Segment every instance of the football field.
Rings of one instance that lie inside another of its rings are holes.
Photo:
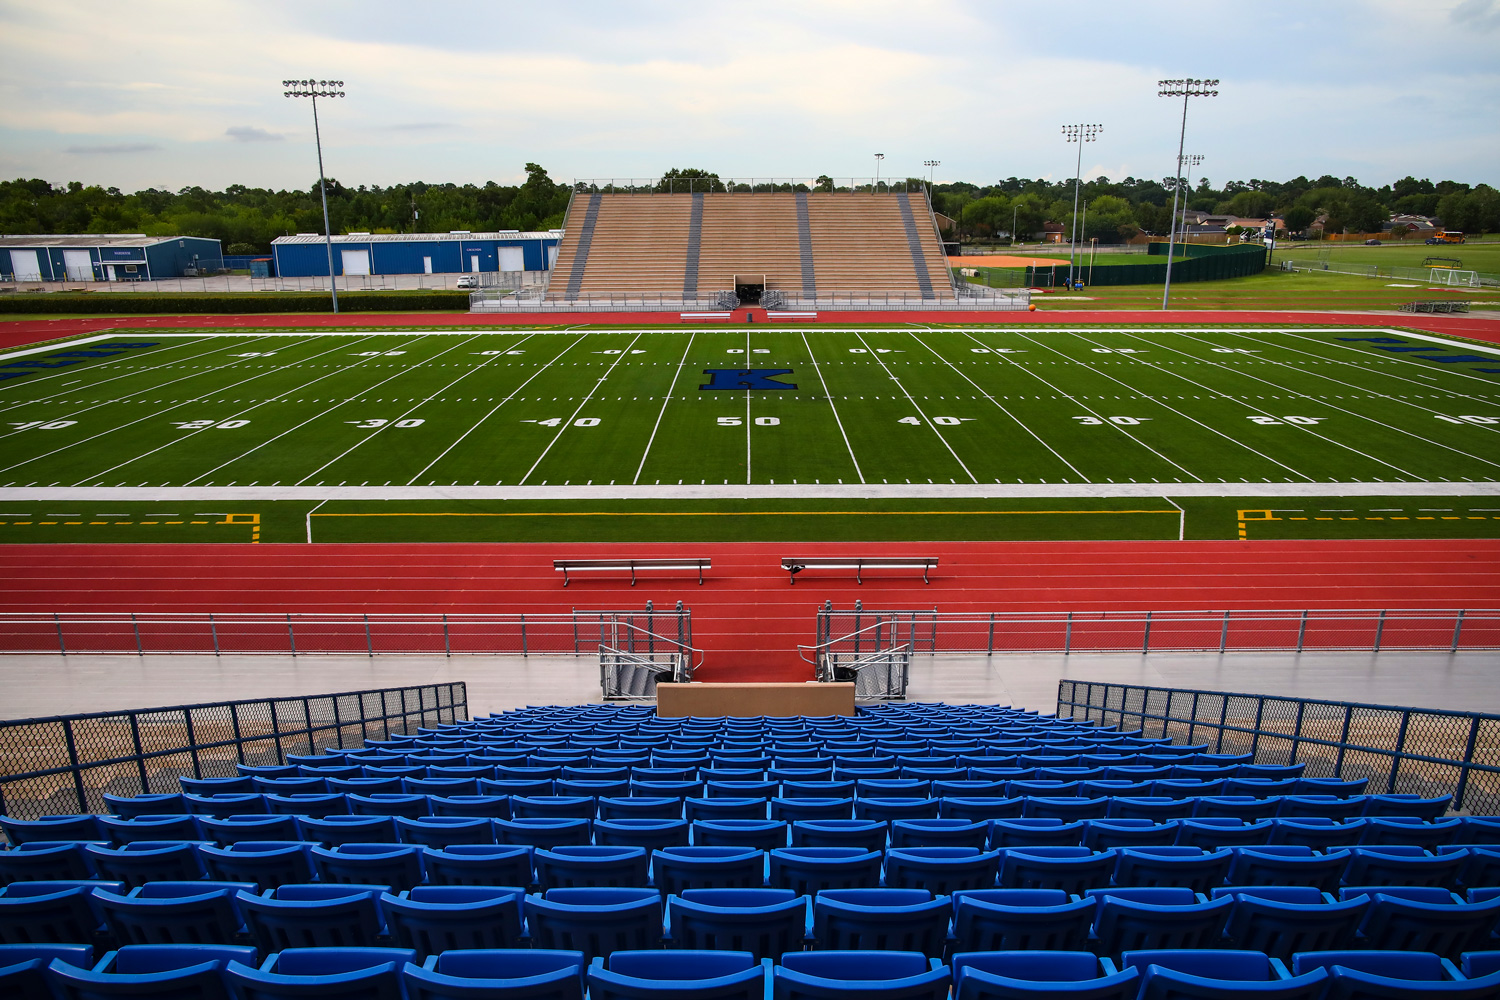
[[[1500,351],[1488,345],[1386,329],[1235,328],[939,329],[912,327],[869,329],[716,328],[712,330],[116,332],[0,356],[0,487],[8,501],[29,495],[154,499],[158,495],[365,502],[470,499],[671,498],[1154,497],[1202,497],[1425,493],[1434,484],[1477,484],[1446,493],[1485,495],[1500,477]]]

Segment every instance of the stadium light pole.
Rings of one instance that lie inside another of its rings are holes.
[[[1170,285],[1176,233],[1178,200],[1182,192],[1182,169],[1185,140],[1185,125],[1189,100],[1193,97],[1217,97],[1219,79],[1198,79],[1187,78],[1159,80],[1159,97],[1183,97],[1183,105],[1179,142],[1177,175],[1174,179],[1174,198],[1169,230],[1169,245],[1162,304],[1162,309],[1166,311],[1169,307]]]
[[[934,171],[936,166],[941,165],[941,161],[930,159],[923,161],[923,165],[929,169],[929,192],[934,185]]]
[[[344,81],[303,79],[305,80],[283,80],[284,96],[288,98],[309,97],[312,101],[319,172],[320,194],[325,227],[325,240],[329,270],[332,310],[336,315],[339,311],[331,243],[331,230],[326,195],[326,189],[316,102],[318,97],[331,98],[345,98]]]
[[[1181,218],[1181,226],[1179,230],[1184,236],[1184,242],[1186,242],[1186,213],[1188,209],[1188,200],[1191,193],[1191,169],[1204,161],[1205,157],[1200,154],[1189,154],[1182,158],[1185,171],[1183,204]],[[1181,168],[1179,172],[1183,172]]]
[[[872,194],[878,193],[878,187],[881,161],[885,158],[886,153],[878,152],[874,154],[876,165],[876,170],[874,186],[872,188]]]
[[[1078,144],[1077,164],[1075,170],[1075,194],[1072,217],[1072,228],[1070,234],[1070,260],[1068,280],[1069,286],[1073,284],[1075,272],[1074,268],[1078,223],[1078,208],[1081,174],[1081,156],[1084,143],[1095,141],[1102,130],[1102,125],[1098,124],[1063,125],[1062,130],[1066,142]]]

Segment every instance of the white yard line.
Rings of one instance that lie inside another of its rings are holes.
[[[619,363],[629,356],[629,351],[644,333],[638,332],[629,344],[616,358],[606,371],[594,384],[576,408],[563,423],[558,431],[519,482],[523,485],[526,480],[544,459],[556,443],[572,424],[577,415],[592,399],[597,390],[615,369]]]
[[[1308,393],[1289,388],[1218,362],[1208,362],[1194,358],[1200,362],[1234,371],[1252,380],[1273,387],[1278,391],[1302,398],[1314,405],[1326,407],[1386,429],[1413,438],[1426,444],[1500,468],[1500,462],[1485,459],[1386,423],[1377,419],[1340,406],[1330,400],[1317,398]],[[1335,440],[1304,426],[1298,426],[1301,430],[1362,455],[1405,474],[1416,477],[1412,473],[1392,463]],[[1179,350],[1136,335],[1136,339],[1160,348],[1191,356]],[[1269,363],[1296,371],[1303,371],[1291,365],[1265,358]],[[1190,338],[1207,345],[1211,342],[1185,334]]]
[[[1019,427],[1031,436],[1082,480],[1087,481],[1088,477],[1038,435],[1029,425],[1022,421],[990,393],[954,365],[933,348],[914,334],[910,334],[916,341],[946,364],[969,383]]]
[[[663,417],[675,391],[675,385],[685,365],[696,335],[696,330],[690,334],[688,343],[680,360],[662,405],[632,482],[632,484],[638,483]]]
[[[586,333],[574,340],[555,356],[498,402],[477,421],[408,481],[407,486],[411,486],[423,475],[440,461],[507,403],[516,398],[516,394],[545,372],[565,354],[586,339],[589,334]]]
[[[348,404],[351,400],[346,398],[272,437],[263,441],[215,467],[188,480],[189,484],[243,459],[267,446]],[[418,370],[463,345],[458,343],[420,362],[360,390],[360,395],[370,392],[385,384]],[[250,412],[272,400],[267,400],[240,412]],[[359,366],[353,365],[331,374],[341,374]],[[406,341],[401,346],[410,346],[411,341]],[[365,362],[377,360],[372,357]]]
[[[805,332],[800,334],[807,350],[809,359],[819,377],[824,394],[824,398],[827,400],[858,477],[861,483],[866,482],[851,444],[847,436],[835,403],[821,372],[821,366],[813,353]]]
[[[111,382],[164,368],[170,367],[183,361],[193,361],[208,356],[224,349],[224,345],[220,344],[209,351],[182,359],[137,369],[104,379],[88,386],[89,391],[95,391]],[[61,378],[90,371],[90,368],[71,368],[47,374],[37,373],[39,377],[22,383],[14,383],[14,388],[33,387],[48,379]],[[22,401],[18,400],[0,410],[0,416],[22,406],[46,402],[58,395],[67,395],[58,391],[42,398]],[[76,345],[54,346],[53,351]],[[0,386],[0,388],[8,388],[11,386]],[[190,344],[177,346],[194,346]],[[97,359],[101,361],[110,359]]]
[[[937,426],[927,415],[925,411],[889,368],[881,357],[866,342],[862,333],[856,331],[856,335],[870,357],[874,358],[913,407],[918,411],[927,427],[932,430],[940,442],[974,483],[978,483],[978,478],[973,474],[947,441]]]
[[[1124,427],[1114,423],[1074,395],[1067,393],[1030,369],[1012,360],[1007,355],[996,355],[1009,364],[1031,376],[1046,385],[1061,398],[1065,398],[1087,411],[1089,415],[1099,420],[1101,425],[1113,428],[1133,443],[1157,456],[1165,462],[1197,480],[1202,478],[1169,458],[1128,432]],[[977,344],[984,347],[991,347],[967,331],[963,331]]]
[[[746,474],[746,485],[752,484],[752,467],[751,432],[752,425],[751,406],[752,390],[747,389],[745,397],[746,410],[745,416]],[[744,356],[744,369],[748,371],[750,367],[751,351],[750,330],[746,329],[746,344]]]
[[[19,504],[54,502],[146,502],[319,500],[396,501],[716,499],[733,498],[766,499],[919,499],[1096,498],[1231,497],[1260,498],[1426,496],[1459,497],[1500,497],[1500,481],[1470,482],[1398,482],[1258,483],[1179,482],[1175,483],[987,484],[825,484],[693,485],[494,486],[150,487],[0,487],[0,502]]]
[[[1267,461],[1309,481],[1314,481],[1312,477],[1252,447],[1172,406],[1150,396],[1137,387],[1085,362],[1080,362],[1096,373],[1126,388],[1140,396],[1192,422],[1236,446],[1252,453]],[[1174,375],[1176,374],[1137,357],[1126,355],[1127,360],[1144,365],[1156,371]],[[1058,350],[1029,337],[1024,337],[1029,341],[1054,352],[1065,358],[1069,357]],[[1073,334],[1079,339],[1096,347],[1103,346],[1100,342],[1088,339],[1081,334]],[[1259,409],[1246,401],[1237,400],[1252,409]],[[1270,415],[1265,411],[1259,411],[1263,415]]]
[[[204,396],[200,395],[176,404],[170,405],[166,409],[154,411],[153,413],[144,416],[110,428],[85,438],[80,439],[46,453],[5,468],[0,469],[0,472],[5,472],[37,460],[51,456],[81,445],[112,434],[145,421],[159,418],[174,411],[193,404],[202,400]],[[279,369],[272,369],[271,371],[263,372],[249,378],[213,390],[208,394],[223,392],[252,381],[256,378],[273,373],[274,371],[297,367],[309,361],[333,352],[338,348],[334,348],[321,354],[317,354],[286,365],[282,365]],[[304,384],[304,387],[329,376],[325,375]],[[119,398],[109,401],[109,403],[117,403],[123,400]],[[182,379],[172,381],[182,381],[195,376],[186,376]],[[215,370],[220,370],[231,366],[227,365]],[[340,371],[346,371],[350,367],[355,366],[348,366]],[[173,383],[169,382],[162,385],[170,385]],[[199,432],[191,432],[195,434]]]
[[[1273,332],[1324,347],[1331,346],[1354,353],[1360,357],[1399,361],[1411,371],[1404,375],[1388,371],[1378,372],[1383,376],[1400,380],[1431,390],[1433,385],[1413,380],[1412,376],[1436,380],[1445,374],[1475,381],[1487,387],[1495,387],[1495,380],[1459,369],[1429,367],[1418,364],[1411,356],[1404,354],[1374,355],[1365,349],[1370,345],[1319,341],[1291,330],[1255,331],[1265,333]],[[1351,361],[1335,361],[1339,366],[1374,373],[1376,369],[1368,368]],[[1309,351],[1293,347],[1287,348],[1321,360],[1329,360]],[[1393,333],[1397,336],[1409,336],[1403,331],[1361,331],[1356,327],[1353,332]],[[1250,340],[1255,340],[1251,331],[1237,331],[1234,335]],[[1467,349],[1474,345],[1461,343],[1444,345],[1457,349]],[[1464,393],[1444,389],[1466,398],[1473,398]]]

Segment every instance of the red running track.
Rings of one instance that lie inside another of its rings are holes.
[[[1270,311],[1050,311],[1033,312],[952,312],[909,310],[846,312],[820,312],[815,322],[860,325],[899,323],[1045,325],[1206,324],[1264,325],[1289,324],[1336,326],[1400,327],[1500,343],[1500,317],[1381,313],[1357,313]],[[595,324],[639,326],[706,325],[711,321],[683,319],[680,313],[591,313],[502,315],[457,313],[411,314],[346,314],[233,315],[229,316],[126,316],[88,319],[72,318],[0,321],[0,349],[117,328],[250,328],[290,326],[348,328],[473,327],[546,324],[561,326]],[[805,321],[793,319],[784,322],[795,325]]]
[[[0,548],[0,606],[9,611],[380,612],[525,612],[641,608],[649,598],[659,610],[681,601],[693,611],[695,644],[707,652],[702,679],[806,679],[811,669],[797,657],[796,645],[814,642],[814,614],[825,599],[845,609],[859,599],[869,608],[959,611],[1045,611],[1300,608],[1472,608],[1500,606],[1500,540],[1353,541],[1003,542],[864,544],[836,543],[613,544],[125,545],[16,545]],[[565,590],[550,560],[561,557],[708,556],[714,561],[702,587],[692,578],[644,578],[632,589],[625,578],[577,579]],[[872,572],[861,587],[841,572],[807,570],[793,587],[779,567],[781,556],[872,554],[936,556],[942,561],[930,585],[893,572]]]

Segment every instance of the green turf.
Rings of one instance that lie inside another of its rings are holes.
[[[1500,479],[1500,356],[1470,353],[1474,347],[1357,330],[1180,329],[1059,330],[759,329],[688,331],[241,333],[120,332],[95,343],[0,359],[0,411],[0,487],[419,486],[719,486],[720,497],[647,501],[336,501],[316,510],[316,538],[536,539],[1177,537],[1179,506],[1189,509],[1188,537],[1236,537],[1238,509],[1313,508],[1315,501],[1255,500],[1259,483],[1341,484],[1489,481]],[[6,503],[3,540],[253,540],[304,539],[310,504],[283,502]],[[823,485],[1072,485],[1223,483],[1246,500],[840,500],[816,495]],[[1483,502],[1449,498],[1459,521],[1337,519],[1251,523],[1252,538],[1403,533],[1402,537],[1495,534]],[[777,379],[795,390],[703,390],[707,369],[791,369]],[[787,485],[807,499],[741,500],[721,487]],[[1411,499],[1359,507],[1417,509]]]

